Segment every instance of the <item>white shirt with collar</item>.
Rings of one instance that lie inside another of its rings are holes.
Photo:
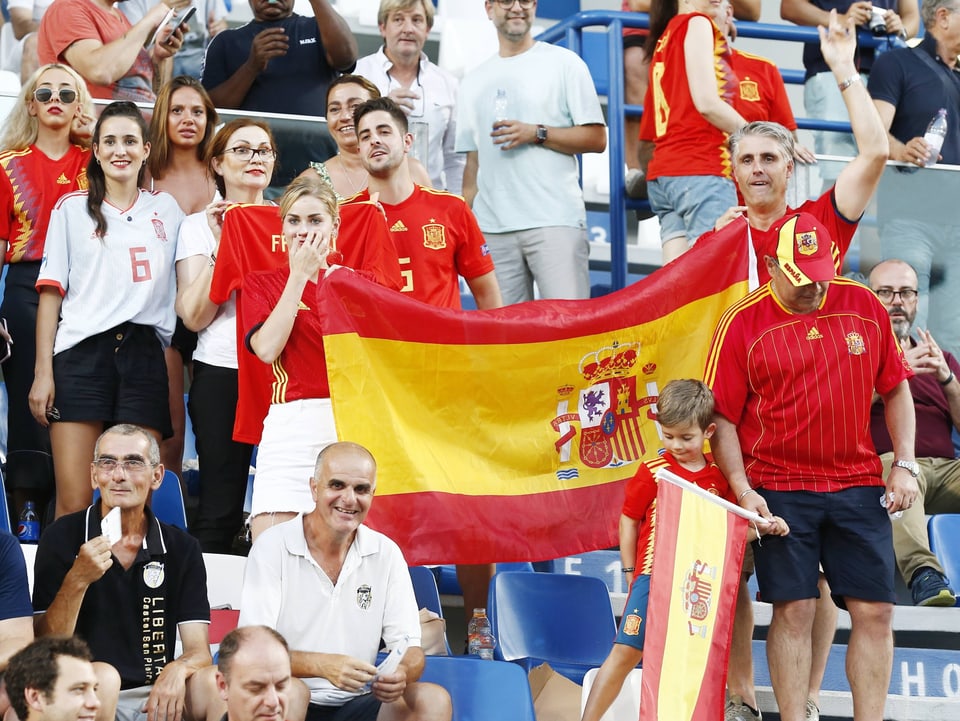
[[[434,188],[462,195],[462,179],[466,156],[455,151],[456,131],[456,109],[458,82],[454,76],[430,61],[425,53],[421,53],[418,77],[411,90],[421,93],[424,103],[423,117],[408,116],[408,122],[427,122],[429,129],[429,154],[425,165]],[[381,46],[378,52],[358,59],[354,73],[365,77],[375,84],[384,96],[401,86],[390,75],[393,64]]]
[[[388,537],[365,526],[359,526],[335,585],[309,553],[303,529],[303,513],[293,519],[268,529],[257,539],[248,556],[241,595],[240,626],[262,624],[274,628],[286,638],[292,651],[344,654],[374,664],[382,636],[389,650],[407,636],[411,647],[422,645],[418,609],[407,565],[398,546]],[[344,692],[323,678],[304,678],[311,691],[311,703],[337,707],[363,692]]]

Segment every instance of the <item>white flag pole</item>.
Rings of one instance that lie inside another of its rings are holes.
[[[756,513],[742,508],[694,484],[665,469],[659,469],[656,474],[658,480],[664,480],[696,494],[713,502],[733,513],[755,523],[768,524],[768,520]]]

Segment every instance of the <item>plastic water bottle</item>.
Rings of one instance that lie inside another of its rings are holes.
[[[928,126],[924,135],[924,140],[930,150],[930,156],[924,164],[929,167],[937,163],[939,156],[947,131],[947,127],[946,108],[940,108],[937,113]]]
[[[18,525],[17,534],[20,542],[24,544],[37,544],[40,536],[40,524],[38,516],[35,509],[35,505],[33,501],[27,501],[23,510],[20,515]]]
[[[494,104],[494,120],[498,123],[507,120],[509,117],[509,103],[506,90],[502,88],[497,89]]]
[[[468,625],[468,651],[470,655],[475,655],[485,660],[492,660],[496,642],[491,629],[491,625],[484,608],[476,608]]]

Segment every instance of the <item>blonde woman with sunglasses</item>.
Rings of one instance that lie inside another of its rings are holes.
[[[17,512],[30,499],[43,509],[55,485],[48,432],[31,418],[28,396],[33,379],[35,356],[35,334],[38,297],[35,285],[43,255],[48,221],[55,203],[63,194],[86,188],[86,168],[89,157],[89,133],[86,126],[92,121],[92,103],[84,81],[71,68],[59,64],[43,65],[28,78],[9,117],[0,144],[0,266],[9,265],[0,316],[6,321],[0,325],[0,354],[8,397],[8,439],[7,486],[12,489]]]

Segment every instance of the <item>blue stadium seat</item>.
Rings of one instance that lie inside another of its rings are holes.
[[[482,660],[471,657],[453,657],[429,656],[420,680],[437,684],[446,688],[452,698],[453,710],[452,721],[488,721],[499,718],[511,721],[536,721],[529,683],[523,670],[515,664]]]
[[[423,566],[409,567],[411,579],[417,602],[418,608],[425,608],[437,614],[440,618],[444,618],[439,594],[435,578],[431,569]],[[444,641],[446,647],[447,655],[453,655],[445,632]]]
[[[616,632],[616,624],[606,585],[598,578],[560,574],[503,572],[495,576],[491,583],[487,610],[496,639],[495,658],[516,662],[528,671],[546,661],[553,669],[578,684],[582,684],[585,673],[591,668],[600,666],[610,651]]]
[[[462,595],[462,590],[456,576],[456,567],[453,565],[440,565],[432,568],[440,594],[445,595]],[[496,564],[496,573],[500,573],[506,571],[511,571],[534,572],[533,564],[529,562],[511,562],[509,563],[500,563]],[[468,616],[471,609],[467,609]]]
[[[928,522],[928,532],[931,550],[937,557],[944,569],[945,574],[950,581],[952,589],[957,590],[960,579],[960,514],[937,514],[931,516]],[[958,597],[956,606],[960,606],[960,597]]]
[[[153,494],[150,503],[151,510],[159,520],[184,530],[188,530],[186,514],[181,487],[176,474],[171,471],[166,470],[161,485]],[[93,500],[100,498],[99,489],[94,489]]]
[[[5,479],[3,469],[0,467],[0,531],[5,531],[9,533],[16,533],[11,527],[11,522],[5,487]]]

